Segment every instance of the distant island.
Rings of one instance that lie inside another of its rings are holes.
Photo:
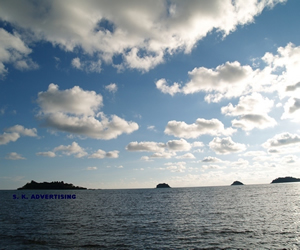
[[[271,183],[271,184],[278,183],[294,182],[300,182],[300,179],[299,178],[289,177],[281,177],[274,179]]]
[[[157,185],[156,188],[169,188],[171,187],[167,184],[165,183],[161,183]]]
[[[26,189],[31,190],[36,190],[38,189],[43,190],[47,189],[50,190],[55,189],[55,190],[74,189],[87,189],[87,188],[76,186],[72,185],[74,184],[64,183],[63,181],[47,182],[39,183],[32,180],[31,182],[26,184],[22,187],[21,187],[16,190],[22,190]]]
[[[231,185],[231,186],[236,185],[244,185],[242,182],[238,181],[234,181]]]

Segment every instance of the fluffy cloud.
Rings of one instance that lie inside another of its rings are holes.
[[[5,159],[12,160],[18,160],[27,159],[23,157],[19,154],[15,152],[12,152],[8,154],[7,155],[5,158]]]
[[[71,64],[74,68],[88,72],[93,72],[100,73],[102,69],[101,68],[101,60],[95,61],[81,61],[80,58],[77,57],[72,60]]]
[[[241,66],[239,62],[235,61],[236,62],[226,62],[225,64],[217,66],[215,69],[209,69],[204,67],[196,68],[188,72],[189,77],[190,81],[183,86],[175,82],[173,85],[168,85],[165,79],[160,79],[156,82],[156,86],[161,92],[170,94],[172,96],[177,93],[191,94],[199,92],[203,92],[210,93],[204,98],[208,102],[219,102],[223,98],[229,98],[236,97],[249,92],[249,80],[253,78],[254,71],[249,65]]]
[[[1,39],[0,48],[0,76],[3,76],[8,73],[8,69],[5,66],[5,64],[13,64],[15,68],[22,70],[26,70],[35,69],[39,66],[31,60],[28,56],[32,51],[22,40],[17,32],[15,32],[12,34],[8,32],[2,28],[0,28],[0,35]]]
[[[292,97],[285,103],[284,108],[284,112],[281,118],[282,119],[290,119],[296,122],[299,122],[300,120],[300,99],[298,98]]]
[[[217,162],[222,162],[222,160],[216,157],[215,157],[207,156],[209,157],[204,157],[202,161],[200,161],[206,163]]]
[[[189,151],[193,147],[202,147],[203,143],[202,142],[198,142],[190,143],[185,140],[181,138],[180,140],[170,140],[166,143],[158,142],[144,141],[146,142],[131,142],[126,146],[126,150],[134,152],[134,151],[139,152],[153,152],[153,154],[149,156],[143,156],[141,159],[145,161],[150,161],[151,158],[166,158],[168,159],[174,157],[172,156],[176,156],[176,152]],[[193,154],[191,153],[187,153],[185,154],[177,157],[175,158],[179,158],[194,159],[195,158]]]
[[[189,151],[191,149],[192,145],[185,140],[183,139],[179,139],[181,140],[171,140],[166,143],[166,145],[170,151]]]
[[[35,128],[31,129],[24,128],[23,126],[19,125],[15,125],[15,126],[8,128],[6,131],[14,133],[18,133],[20,135],[25,136],[36,137],[37,135],[37,130]]]
[[[217,119],[205,120],[207,119],[198,118],[195,123],[189,124],[186,123],[182,121],[174,121],[176,120],[169,121],[166,127],[164,132],[169,135],[171,135],[188,139],[191,138],[196,138],[200,136],[205,134],[216,135],[230,135],[235,132],[235,130],[231,128],[226,128],[225,130],[223,123]]]
[[[86,170],[90,171],[91,170],[97,170],[97,167],[87,167]]]
[[[277,92],[281,99],[287,96],[294,97],[290,101],[298,102],[295,98],[299,97],[300,91],[299,75],[297,66],[300,62],[300,46],[296,47],[294,44],[290,43],[283,47],[279,47],[276,55],[268,52],[260,59],[266,66],[261,69],[255,69],[248,65],[242,65],[238,62],[227,62],[214,68],[210,68],[200,67],[188,72],[190,80],[182,85],[177,83],[168,84],[166,79],[162,78],[156,82],[156,87],[162,92],[166,94],[174,95],[178,93],[190,94],[199,92],[203,92],[207,93],[204,99],[208,102],[219,102],[224,98],[228,99],[245,95],[254,92]],[[241,123],[235,123],[240,126],[246,125],[248,121],[258,122],[262,128],[262,124],[274,125],[274,120],[266,115],[266,112],[263,117],[261,113],[254,117],[243,117]],[[298,105],[287,105],[287,109],[291,108],[298,109]],[[285,114],[282,118],[289,118]],[[262,101],[267,102],[267,100]]]
[[[266,152],[262,151],[247,151],[247,152],[242,155],[245,156],[250,157],[255,156],[262,156],[266,155]]]
[[[221,108],[222,113],[228,116],[239,116],[239,119],[234,119],[232,122],[232,126],[241,128],[247,131],[254,129],[252,128],[257,128],[262,129],[275,126],[277,124],[275,120],[268,115],[268,113],[274,105],[273,101],[263,97],[261,94],[255,92],[250,95],[240,97],[239,102],[235,107],[230,103],[226,106]]]
[[[126,146],[126,150],[131,151],[149,152],[164,152],[166,145],[163,143],[151,142],[147,141],[149,142],[131,142]]]
[[[70,155],[75,155],[76,158],[80,158],[86,156],[87,154],[84,149],[79,146],[78,143],[74,142],[72,144],[67,146],[61,145],[57,147],[55,147],[53,151],[55,152],[60,151],[64,154],[69,156]]]
[[[185,172],[186,166],[185,167],[186,163],[187,162],[179,162],[171,163],[173,162],[170,162],[163,164],[167,166],[166,169],[171,171],[172,172]]]
[[[39,118],[43,119],[43,126],[49,127],[56,130],[61,131],[68,132],[73,134],[82,135],[97,139],[102,139],[107,140],[115,138],[124,133],[129,134],[138,129],[138,124],[134,122],[128,122],[121,118],[115,115],[111,115],[111,120],[108,119],[103,112],[96,113],[103,104],[102,101],[103,99],[101,95],[93,91],[86,91],[77,86],[70,89],[60,91],[57,85],[53,84],[50,84],[46,92],[39,92],[37,102],[41,108],[41,110],[38,115]]]
[[[191,153],[186,153],[186,154],[179,156],[175,157],[178,159],[195,159],[195,156]]]
[[[13,142],[17,140],[22,136],[38,137],[37,136],[37,131],[35,128],[29,129],[22,127],[24,126],[18,125],[14,125],[16,126],[11,127],[5,130],[10,133],[8,133],[4,132],[1,136],[0,134],[0,145],[3,145],[13,141]]]
[[[41,108],[43,113],[48,114],[60,112],[61,113],[70,113],[76,115],[95,115],[95,113],[103,104],[103,99],[102,95],[98,94],[94,91],[86,91],[82,89],[78,86],[74,86],[73,88],[64,90],[59,90],[59,86],[52,83],[48,86],[48,90],[45,92],[39,92],[37,102]]]
[[[186,2],[174,1],[136,1],[118,2],[117,7],[115,2],[89,1],[71,1],[45,1],[39,2],[10,0],[1,4],[0,18],[19,30],[21,38],[30,35],[32,42],[47,41],[66,51],[81,51],[84,55],[96,58],[96,62],[102,61],[114,64],[113,57],[118,54],[123,58],[123,62],[115,67],[121,68],[128,67],[146,71],[163,62],[165,54],[172,54],[179,51],[190,52],[197,42],[213,30],[220,32],[225,36],[234,31],[238,25],[245,25],[254,21],[254,17],[260,14],[267,7],[269,8],[285,0],[252,1],[221,1],[217,0],[209,1],[191,1]],[[78,68],[83,67],[80,60],[73,60],[72,65]],[[25,55],[30,53],[28,48],[20,39]],[[18,41],[16,36],[12,41]],[[22,52],[19,46],[15,46]]]
[[[5,133],[5,132],[1,135],[0,136],[0,145],[4,145],[12,141],[14,142],[15,141],[20,138],[20,135],[17,133]]]
[[[47,157],[51,157],[52,158],[56,156],[55,152],[49,151],[45,152],[37,152],[36,155],[41,156]]]
[[[96,152],[89,156],[89,158],[95,158],[99,159],[108,158],[118,158],[119,156],[119,151],[116,150],[112,151],[106,152],[100,149],[96,151]]]
[[[205,170],[210,170],[208,169],[213,170],[218,170],[226,168],[225,166],[213,165],[204,165],[201,167]]]
[[[246,145],[238,143],[232,141],[231,137],[222,138],[216,137],[218,138],[214,138],[209,144],[210,149],[211,149],[218,154],[227,154],[239,152],[246,150]]]
[[[117,85],[114,83],[112,83],[110,84],[106,86],[105,85],[105,89],[109,91],[110,92],[115,93],[118,89]]]
[[[278,147],[291,146],[300,143],[300,136],[296,134],[291,134],[287,132],[285,133],[283,133],[275,135],[273,138],[269,139],[264,143],[261,145],[265,148],[274,148]]]

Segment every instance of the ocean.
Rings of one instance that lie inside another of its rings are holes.
[[[0,249],[149,249],[300,249],[300,183],[286,183],[280,184],[233,186],[159,189],[99,190],[12,190],[0,191]]]

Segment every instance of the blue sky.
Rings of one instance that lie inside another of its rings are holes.
[[[300,125],[300,82],[299,67],[300,63],[299,0],[239,1],[169,1],[110,1],[0,1],[0,189],[15,189],[30,181],[63,181],[90,188],[151,188],[163,181],[174,187],[228,185],[237,180],[250,184],[268,183],[280,176],[291,176],[300,177]]]

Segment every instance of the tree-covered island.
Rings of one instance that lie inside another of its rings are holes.
[[[31,182],[26,184],[22,187],[21,187],[16,190],[22,190],[26,189],[31,190],[39,190],[37,189],[44,190],[50,190],[54,189],[56,190],[75,189],[87,189],[87,188],[76,186],[72,185],[74,184],[64,183],[63,181],[45,182],[39,183],[32,180]]]

